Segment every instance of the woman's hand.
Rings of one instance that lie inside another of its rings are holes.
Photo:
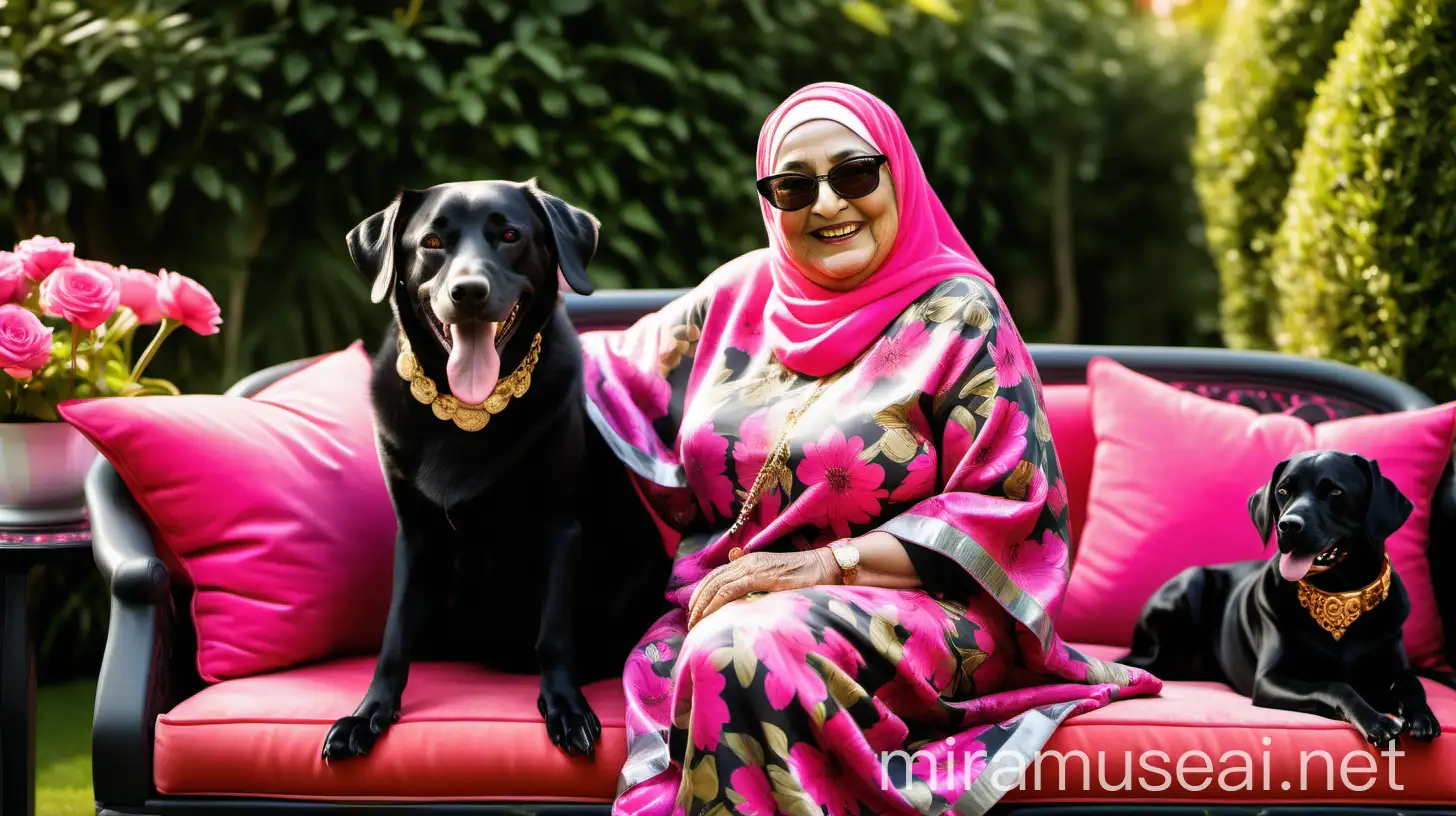
[[[698,622],[724,605],[755,591],[778,591],[841,583],[842,572],[827,547],[812,550],[786,553],[758,552],[744,554],[717,568],[703,578],[693,592],[688,607],[689,611],[688,628],[694,627]]]

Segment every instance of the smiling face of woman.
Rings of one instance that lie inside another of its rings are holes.
[[[818,196],[811,206],[795,211],[778,212],[787,250],[807,278],[829,290],[850,290],[874,274],[893,246],[898,227],[898,212],[893,181],[887,163],[879,166],[880,183],[873,193],[854,199],[843,198],[825,181],[818,182]],[[845,160],[877,154],[873,147],[849,128],[830,120],[813,120],[800,125],[787,135],[779,149],[773,173],[795,171],[820,177]]]

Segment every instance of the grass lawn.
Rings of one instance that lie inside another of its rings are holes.
[[[95,808],[91,777],[90,735],[93,716],[95,680],[87,680],[59,685],[43,686],[38,689],[36,732],[37,816],[94,816]]]

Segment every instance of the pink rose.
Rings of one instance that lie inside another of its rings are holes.
[[[44,326],[36,315],[26,308],[13,303],[0,305],[0,368],[7,374],[18,379],[26,379],[45,366],[51,357],[53,329]]]
[[[159,280],[156,275],[124,266],[115,266],[97,261],[87,261],[89,265],[110,275],[120,288],[120,305],[127,307],[136,315],[140,324],[147,325],[160,323],[163,317],[158,301]]]
[[[29,293],[29,286],[23,261],[19,256],[9,252],[0,252],[0,303],[22,303]]]
[[[38,235],[30,239],[19,242],[15,248],[15,254],[21,257],[27,276],[34,281],[42,281],[62,266],[74,258],[74,244],[64,243],[53,237],[43,237]]]
[[[49,313],[59,316],[83,330],[95,329],[113,315],[119,305],[120,288],[113,277],[86,264],[70,261],[58,268],[41,283],[40,296],[42,307]]]
[[[216,334],[221,321],[219,307],[210,292],[200,284],[185,276],[162,269],[158,271],[159,283],[157,302],[163,316],[186,326],[201,335]]]

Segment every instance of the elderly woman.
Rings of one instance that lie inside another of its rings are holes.
[[[624,331],[585,335],[588,412],[636,479],[642,497],[675,547],[668,597],[674,608],[644,636],[625,666],[629,749],[614,810],[618,814],[743,813],[981,813],[997,800],[1063,719],[1129,695],[1156,693],[1161,684],[1144,672],[1086,657],[1064,644],[1053,629],[1068,577],[1067,497],[1032,360],[989,276],[943,210],[894,111],[860,88],[821,83],[798,91],[767,119],[757,147],[758,190],[770,245],[729,262],[687,295]]]

